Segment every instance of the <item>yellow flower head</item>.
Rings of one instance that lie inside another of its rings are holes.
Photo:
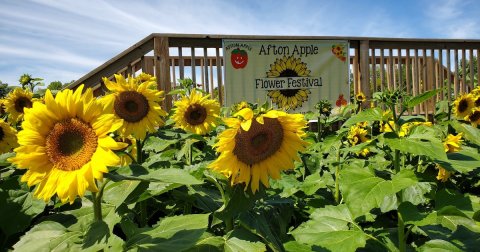
[[[176,127],[180,128],[188,132],[204,135],[208,133],[217,126],[217,122],[220,111],[220,104],[215,100],[209,99],[210,95],[203,95],[195,89],[192,89],[190,96],[185,96],[180,100],[176,101],[174,106],[175,112],[172,118],[175,122]]]
[[[449,134],[443,143],[445,152],[449,153],[458,151],[461,149],[461,145],[463,133],[459,133],[459,134],[455,136],[451,134]]]
[[[150,79],[146,81],[142,79],[130,78],[127,81],[123,76],[115,74],[116,81],[113,82],[104,77],[103,80],[106,86],[112,93],[102,98],[107,113],[113,113],[117,119],[121,119],[122,125],[119,130],[120,135],[124,137],[131,135],[138,139],[143,140],[146,136],[147,132],[155,132],[157,128],[163,126],[165,122],[160,118],[167,113],[161,108],[159,104],[163,99],[163,92],[152,88],[156,83]]]
[[[403,124],[400,129],[399,135],[400,137],[404,137],[408,135],[412,130],[414,128],[421,125],[430,127],[433,124],[430,122],[409,122],[404,124]]]
[[[370,152],[368,148],[366,148],[362,149],[359,153],[358,151],[357,156],[361,156],[366,157]]]
[[[33,97],[33,93],[27,90],[20,88],[16,88],[14,91],[10,92],[5,100],[4,104],[6,112],[9,113],[9,121],[13,123],[21,121],[23,118],[25,108],[31,108],[33,104],[36,100],[31,97]]]
[[[358,100],[356,101],[362,103],[366,101],[366,97],[364,93],[360,91],[355,95],[355,99]]]
[[[452,173],[448,171],[439,165],[437,163],[436,167],[439,171],[438,170],[438,175],[436,176],[437,180],[441,181],[442,182],[446,182],[452,174]]]
[[[472,109],[470,114],[466,116],[465,116],[464,120],[468,121],[473,125],[471,126],[478,127],[476,126],[480,124],[480,107],[476,107]]]
[[[454,101],[453,106],[453,113],[459,118],[463,118],[469,114],[470,114],[471,110],[474,106],[474,102],[473,97],[471,94],[465,94],[460,96]]]
[[[306,134],[303,129],[305,128],[307,123],[302,114],[290,114],[280,111],[272,110],[260,115],[254,115],[254,112],[249,108],[244,108],[232,117],[224,120],[228,128],[219,135],[218,141],[214,146],[221,155],[208,167],[224,174],[230,178],[232,184],[245,183],[245,190],[250,186],[252,192],[254,193],[258,190],[260,181],[265,187],[269,187],[269,177],[273,179],[279,179],[281,171],[294,168],[294,160],[300,161],[297,151],[304,151],[308,143],[302,140]]]
[[[17,139],[17,133],[15,129],[11,127],[11,126],[2,119],[0,119],[0,154],[6,153],[12,151],[13,149],[14,148],[18,146]]]
[[[351,126],[349,132],[347,136],[347,138],[349,142],[352,146],[369,141],[370,140],[366,137],[368,133],[367,130],[364,129],[355,125],[353,126]]]
[[[45,103],[34,103],[32,108],[25,109],[25,119],[22,124],[23,130],[18,133],[18,142],[20,146],[15,149],[16,155],[8,160],[21,169],[28,169],[21,180],[31,186],[36,185],[35,196],[47,201],[56,194],[62,202],[73,202],[77,195],[82,197],[87,189],[93,192],[98,191],[95,180],[101,180],[104,173],[108,172],[107,166],[114,166],[119,164],[120,158],[111,150],[118,150],[124,148],[125,144],[115,142],[108,134],[121,127],[121,122],[115,119],[114,115],[104,113],[102,105],[93,96],[92,89],[87,89],[83,95],[83,84],[74,91],[70,90],[61,91],[54,97],[48,89],[45,96]]]
[[[235,105],[235,111],[237,112],[245,108],[249,108],[250,107],[248,103],[245,101],[243,101]]]
[[[133,162],[132,157],[136,159],[137,157],[137,144],[136,139],[131,136],[127,136],[129,137],[123,137],[119,140],[116,141],[118,141],[126,144],[127,146],[121,150],[125,151],[124,152],[128,153],[128,155],[126,154],[120,155],[120,166],[125,166],[129,165]]]

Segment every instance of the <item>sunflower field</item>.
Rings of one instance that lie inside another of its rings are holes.
[[[429,91],[414,97],[398,90],[375,93],[369,101],[362,93],[356,94],[350,103],[340,102],[334,105],[325,100],[319,101],[315,110],[304,115],[271,108],[271,104],[253,104],[242,102],[231,107],[223,107],[203,91],[193,88],[192,81],[181,80],[178,88],[167,94],[157,90],[155,78],[146,74],[127,78],[116,74],[114,80],[103,79],[108,92],[104,96],[94,97],[91,89],[80,86],[76,90],[46,91],[44,96],[33,95],[32,90],[16,88],[2,100],[2,119],[0,125],[0,249],[6,251],[331,251],[479,251],[480,231],[480,87],[453,99],[437,102],[433,116],[411,116],[412,109],[438,94],[439,90]],[[174,96],[172,111],[163,111],[161,104],[166,95]]]

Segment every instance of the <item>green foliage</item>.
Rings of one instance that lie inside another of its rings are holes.
[[[135,145],[116,153],[120,155],[129,155],[133,160],[130,165],[110,167],[103,180],[98,182],[99,192],[89,194],[71,204],[62,204],[55,198],[46,203],[35,198],[33,189],[19,180],[25,171],[15,169],[8,160],[12,153],[0,155],[0,247],[22,251],[265,251],[476,251],[480,242],[480,175],[480,129],[464,121],[451,118],[448,102],[438,107],[438,112],[432,125],[425,123],[423,116],[405,116],[407,111],[436,95],[439,91],[431,91],[412,97],[400,91],[388,91],[372,95],[378,106],[367,109],[351,104],[336,112],[327,101],[318,102],[317,110],[306,115],[310,119],[317,119],[319,128],[307,133],[306,140],[311,144],[296,163],[294,169],[282,172],[280,180],[269,179],[270,188],[261,187],[255,195],[242,184],[232,184],[227,177],[207,168],[218,156],[212,146],[226,126],[220,124],[215,131],[203,136],[184,132],[172,127],[174,121],[166,119],[166,125]],[[444,143],[447,135],[462,133],[461,150],[445,153]],[[178,89],[172,91],[170,95],[188,94],[195,84],[190,80],[182,80]],[[444,169],[451,176],[442,181],[438,179],[439,169]],[[352,127],[361,128],[364,135],[352,135]],[[52,82],[48,88],[63,88],[61,82]],[[265,111],[266,105],[252,106],[258,111]],[[29,83],[40,81],[30,77]],[[136,154],[130,153],[133,147],[137,148]]]

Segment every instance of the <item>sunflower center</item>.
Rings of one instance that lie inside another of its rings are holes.
[[[0,127],[0,143],[2,141],[5,135],[4,131],[2,127]]]
[[[465,112],[468,109],[469,105],[467,99],[463,99],[459,101],[458,107],[458,111],[461,113]]]
[[[90,161],[97,148],[98,143],[96,133],[90,125],[76,118],[71,118],[56,123],[49,133],[46,139],[46,151],[49,158],[56,168],[66,171],[72,171],[77,170]]]
[[[207,116],[207,113],[206,108],[198,104],[191,104],[187,109],[184,116],[186,121],[191,125],[195,125],[202,124],[205,120]]]
[[[148,101],[146,97],[140,93],[135,91],[124,91],[119,94],[116,98],[114,104],[114,108],[115,112],[118,116],[126,121],[131,123],[138,122],[148,115],[149,107]]]
[[[475,101],[474,103],[476,107],[480,107],[480,95]]]
[[[475,122],[480,119],[480,111],[474,111],[470,116],[469,118],[471,122]]]
[[[298,73],[294,70],[292,69],[287,69],[283,70],[280,74],[279,77],[298,77]]]
[[[235,147],[233,152],[240,161],[248,165],[252,165],[261,162],[277,152],[281,147],[283,139],[283,129],[277,118],[264,118],[264,123],[263,125],[254,120],[253,120],[250,128],[247,132],[240,128],[235,138]]]
[[[32,102],[29,98],[25,97],[19,97],[19,98],[15,100],[15,110],[20,113],[23,113],[25,107],[30,108],[32,107]]]
[[[283,90],[279,90],[282,95],[286,97],[293,97],[297,94],[300,89],[281,89]]]

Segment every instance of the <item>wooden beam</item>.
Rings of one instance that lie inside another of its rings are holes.
[[[360,62],[359,60],[360,66],[360,81],[361,91],[369,98],[371,98],[370,85],[369,80],[370,82],[369,69],[369,41],[367,40],[363,40],[361,41],[360,42]]]
[[[170,75],[169,52],[168,37],[154,37],[154,58],[155,72],[157,79],[157,85],[159,90],[163,90],[165,92],[164,109],[168,111],[172,107],[172,103],[171,96],[167,95],[170,91],[171,87]]]

